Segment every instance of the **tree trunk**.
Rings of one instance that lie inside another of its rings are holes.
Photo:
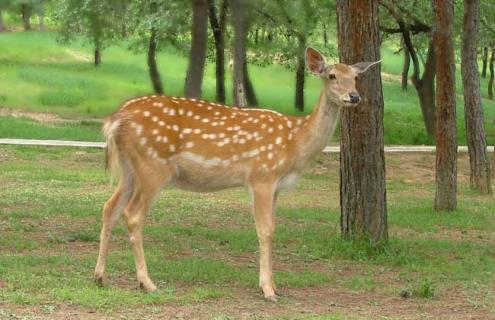
[[[495,45],[492,45],[492,52],[489,64],[489,69],[490,75],[488,85],[488,96],[490,100],[493,100],[493,87],[495,72],[494,73],[495,55]]]
[[[209,7],[209,11],[210,23],[213,33],[215,46],[216,62],[216,99],[218,102],[225,103],[225,44],[224,35],[226,20],[227,4],[228,4],[227,0],[223,0],[221,6],[219,19],[217,19],[216,12],[215,4],[214,0],[208,0]]]
[[[246,59],[246,45],[247,25],[245,9],[245,0],[232,0],[232,11],[234,27],[234,51],[233,58],[234,62],[233,71],[233,89],[234,105],[243,107],[247,105],[246,96],[245,80],[244,71],[245,71],[244,67]]]
[[[328,38],[327,27],[325,22],[323,22],[323,37],[324,47],[327,48],[328,48]]]
[[[32,9],[29,5],[25,4],[22,4],[21,7],[21,12],[23,25],[24,31],[30,31],[31,29],[30,18],[32,13]]]
[[[402,73],[402,89],[403,91],[407,91],[408,85],[408,77],[410,65],[410,61],[411,59],[409,51],[407,47],[404,43],[404,40],[402,36],[401,38],[401,42],[403,51],[404,59]]]
[[[247,66],[247,58],[244,62],[243,67],[243,79],[246,96],[247,105],[252,106],[257,106],[258,104],[257,96],[256,96],[249,74]]]
[[[306,38],[303,34],[298,37],[298,51],[296,67],[296,75],[295,98],[295,106],[297,111],[304,112],[304,96],[305,74],[305,58]]]
[[[341,224],[342,235],[344,239],[357,239],[362,238],[369,239],[373,245],[388,240],[385,174],[385,166],[383,136],[383,110],[384,106],[380,71],[380,67],[374,67],[358,80],[357,90],[364,99],[356,109],[344,109],[342,113],[341,128],[340,184]],[[378,1],[337,0],[338,29],[338,40],[341,62],[351,64],[363,61],[373,61],[380,60],[380,47],[378,13]]]
[[[488,58],[488,47],[484,46],[486,47],[483,47],[482,60],[482,75],[481,73],[482,78],[486,78],[486,74]]]
[[[436,116],[435,93],[435,77],[436,73],[434,43],[433,39],[430,39],[427,57],[422,78],[419,78],[419,64],[413,62],[414,69],[411,81],[417,91],[425,127],[429,138],[433,139],[435,138]]]
[[[154,92],[158,94],[163,94],[163,87],[156,60],[157,40],[157,31],[155,27],[151,27],[151,34],[150,38],[147,59],[150,77],[152,84]]]
[[[455,85],[455,59],[453,41],[454,11],[454,5],[453,0],[435,0],[435,22],[434,37],[436,60],[437,77],[436,98],[437,103],[436,122],[436,183],[435,210],[455,210],[457,203],[456,195],[457,183],[457,153],[455,96],[456,98]]]
[[[94,65],[95,67],[99,67],[101,63],[101,45],[100,41],[96,39],[94,45]]]
[[[200,98],[202,93],[202,85],[205,63],[206,58],[207,36],[208,12],[208,5],[207,0],[192,0],[192,8],[193,12],[191,49],[189,59],[189,65],[186,78],[185,89],[185,94],[187,97]]]
[[[478,34],[480,19],[480,7],[479,0],[464,0],[464,13],[462,35],[461,60],[461,69],[463,86],[467,144],[469,153],[470,165],[470,183],[472,188],[483,194],[491,194],[490,177],[490,163],[487,157],[486,147],[487,147],[484,125],[484,116],[481,102],[480,87],[477,59]]]
[[[1,7],[0,9],[0,32],[1,32],[5,31],[5,27],[3,19],[3,13]]]

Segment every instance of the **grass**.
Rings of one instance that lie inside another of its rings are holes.
[[[103,54],[103,64],[98,69],[91,66],[91,49],[77,42],[69,46],[61,45],[55,41],[55,34],[49,32],[3,33],[0,38],[0,89],[0,106],[29,111],[57,113],[69,118],[99,118],[114,111],[121,102],[132,97],[150,93],[151,87],[149,81],[144,54],[134,54],[125,49],[125,45],[108,47]],[[407,93],[400,90],[399,76],[401,71],[402,56],[394,55],[386,46],[382,51],[383,71],[390,75],[383,78],[383,88],[385,103],[384,125],[385,129],[385,144],[431,144],[425,134],[417,96],[411,85]],[[289,113],[295,113],[293,106],[294,75],[292,71],[277,65],[262,67],[251,65],[250,72],[261,106]],[[37,138],[52,137],[81,140],[88,139],[101,140],[98,127],[91,125],[52,125],[46,134],[37,129],[36,123],[27,123],[23,120],[13,121],[11,117],[0,118],[1,124],[12,122],[5,127],[0,125],[0,137]],[[182,95],[187,59],[173,48],[167,47],[158,55],[158,62],[167,94]],[[495,103],[486,99],[486,79],[482,79],[482,90],[484,99],[485,121],[488,143],[495,144]],[[458,140],[460,145],[466,145],[460,75],[457,67],[457,90]],[[305,90],[307,112],[316,101],[321,87],[320,80],[308,76]],[[214,63],[210,61],[206,67],[203,89],[205,99],[214,101]],[[227,73],[227,92],[231,92],[231,74]]]
[[[290,295],[268,312],[257,290],[257,239],[244,190],[235,189],[209,194],[194,194],[166,187],[148,217],[144,232],[148,268],[160,291],[150,295],[140,292],[135,281],[133,258],[125,226],[121,223],[115,228],[108,266],[109,285],[105,288],[97,288],[91,279],[98,248],[101,206],[113,191],[103,169],[103,155],[101,151],[64,148],[2,147],[0,151],[0,234],[0,304],[18,310],[42,307],[43,311],[52,315],[68,304],[81,311],[93,310],[101,315],[116,315],[137,309],[146,317],[180,306],[200,308],[204,318],[224,317],[236,319],[236,306],[241,306],[253,314],[263,309],[276,319],[337,319],[362,318],[347,307],[331,311],[317,304],[328,300],[353,301],[367,310],[377,303],[387,305],[401,304],[402,292],[410,292],[409,315],[420,311],[415,304],[424,305],[432,310],[444,303],[461,306],[470,313],[495,312],[493,301],[495,274],[495,241],[493,237],[495,204],[492,197],[475,196],[467,188],[466,173],[460,170],[459,209],[454,213],[433,212],[432,178],[417,182],[406,179],[411,165],[425,166],[432,162],[433,156],[418,155],[407,162],[389,154],[389,169],[395,173],[386,181],[390,187],[388,191],[390,239],[388,244],[377,249],[365,243],[343,241],[339,234],[338,171],[331,169],[326,175],[312,170],[306,174],[297,188],[281,194],[277,216],[275,278],[279,286]],[[335,168],[338,161],[329,156],[318,161],[329,168]],[[296,316],[297,312],[310,308],[314,316]],[[401,315],[391,311],[382,315],[400,319]],[[466,301],[472,301],[473,309],[465,309]],[[461,156],[461,169],[465,167],[466,157]]]

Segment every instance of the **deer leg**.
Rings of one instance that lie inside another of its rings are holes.
[[[106,265],[112,230],[119,218],[125,205],[126,205],[129,200],[132,190],[129,184],[124,180],[119,185],[109,200],[105,204],[103,210],[103,223],[100,238],[100,244],[99,253],[95,269],[95,280],[101,287],[103,284]]]
[[[260,265],[259,284],[263,292],[265,299],[272,301],[276,301],[275,285],[273,279],[273,275],[272,268],[273,264],[272,255],[273,241],[275,228],[274,201],[274,184],[270,183],[252,185],[251,187],[253,198],[253,211],[260,248]]]
[[[124,212],[127,224],[130,240],[135,260],[137,279],[139,281],[141,288],[149,292],[155,291],[156,287],[149,277],[144,253],[142,231],[144,223],[144,219],[150,207],[152,199],[142,191],[137,191],[132,197]]]

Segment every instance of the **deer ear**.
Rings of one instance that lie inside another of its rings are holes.
[[[309,71],[313,74],[320,77],[324,75],[324,73],[326,70],[326,64],[323,55],[315,49],[308,47],[305,52],[305,55],[306,65]]]
[[[355,64],[350,67],[353,68],[356,73],[360,74],[365,72],[373,65],[381,63],[381,60],[374,62],[360,62]]]

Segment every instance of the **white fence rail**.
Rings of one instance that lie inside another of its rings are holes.
[[[46,146],[54,146],[77,147],[84,147],[103,148],[107,145],[103,142],[70,141],[64,140],[48,140],[26,139],[0,139],[0,144],[19,145]],[[395,152],[399,153],[408,152],[435,152],[435,146],[384,146],[385,152]],[[324,148],[323,152],[328,153],[334,153],[339,152],[340,148],[339,146],[328,146]],[[458,146],[458,152],[468,152],[467,146]],[[495,147],[490,146],[486,148],[488,152],[493,152]]]

